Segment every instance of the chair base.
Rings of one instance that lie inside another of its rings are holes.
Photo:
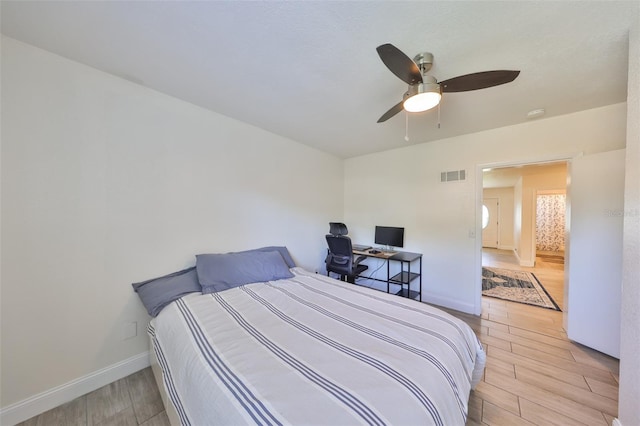
[[[353,284],[355,284],[356,275],[340,275],[340,281],[344,281]],[[326,276],[330,276],[330,271],[328,271]]]

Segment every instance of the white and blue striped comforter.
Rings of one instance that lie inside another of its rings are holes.
[[[294,277],[286,280],[252,284],[209,295],[191,294],[167,306],[150,324],[149,329],[163,373],[166,389],[184,425],[294,424],[341,425],[361,424],[418,425],[465,425],[469,391],[479,381],[484,367],[485,355],[481,345],[471,329],[465,323],[438,309],[399,297],[345,283],[298,268],[293,268]]]

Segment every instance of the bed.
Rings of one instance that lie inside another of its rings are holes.
[[[288,268],[288,278],[238,285],[212,292],[190,292],[166,304],[149,323],[148,330],[151,339],[152,365],[172,425],[307,424],[329,425],[372,424],[417,425],[465,425],[469,394],[482,377],[486,357],[480,342],[467,324],[440,310],[422,303],[340,281],[296,267]]]

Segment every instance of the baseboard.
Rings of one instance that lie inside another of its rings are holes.
[[[423,295],[423,302],[426,302],[435,305],[474,315],[475,315],[475,305],[461,302],[455,299],[440,297],[429,294],[430,295]]]
[[[498,247],[496,247],[500,250],[509,250],[513,251],[514,250],[514,246],[510,245],[498,245]]]
[[[450,298],[435,296],[431,294],[426,294],[423,286],[422,300],[420,301],[440,306],[470,314],[475,315],[475,305],[467,303],[461,302],[459,300]],[[382,283],[377,281],[363,279],[358,281],[358,285],[368,286],[369,285],[375,285],[371,288],[376,288],[384,292],[386,288],[386,283]]]
[[[535,261],[521,259],[517,251],[514,248],[513,252],[517,259],[520,266],[527,267],[534,267],[535,265]]]
[[[0,424],[4,426],[14,425],[72,400],[147,367],[150,365],[149,352],[147,351],[69,382],[0,409]]]

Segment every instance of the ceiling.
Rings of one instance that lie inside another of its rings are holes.
[[[638,1],[615,2],[551,1],[396,2],[370,1],[156,1],[1,1],[1,31],[8,36],[291,139],[344,158],[525,122],[527,111],[544,107],[545,118],[626,101],[628,30],[639,9]],[[440,80],[474,72],[497,69],[521,70],[520,76],[513,83],[472,92],[445,94],[441,104],[439,129],[437,109],[409,116],[409,141],[404,141],[406,116],[404,112],[379,125],[376,120],[400,99],[407,87],[382,64],[374,48],[383,43],[392,43],[411,57],[426,50],[434,54],[436,60],[430,73]]]

